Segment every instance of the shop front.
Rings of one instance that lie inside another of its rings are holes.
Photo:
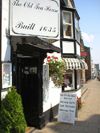
[[[81,86],[82,88],[81,80],[82,82],[81,77],[81,71],[89,69],[88,68],[88,67],[85,61],[82,60],[77,58],[65,58],[66,64],[66,74],[64,75],[65,79],[64,87],[63,88],[63,92],[67,92],[68,94],[68,92],[72,93],[76,93],[79,98],[81,99]]]

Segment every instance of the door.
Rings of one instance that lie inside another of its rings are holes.
[[[22,97],[22,101],[24,110],[25,117],[28,125],[33,126],[38,116],[38,69],[39,63],[38,58],[20,58],[19,63],[19,71],[20,79],[19,83],[20,93]]]

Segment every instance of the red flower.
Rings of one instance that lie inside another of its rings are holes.
[[[78,100],[78,97],[77,98]]]
[[[46,60],[49,62],[50,62],[50,60]]]
[[[66,75],[64,75],[64,78],[66,78]]]
[[[54,57],[54,59],[58,59],[58,57]]]
[[[57,80],[53,80],[54,84],[56,81]]]
[[[51,64],[50,64],[51,66],[53,65]]]
[[[50,59],[52,57],[48,56],[47,59]]]

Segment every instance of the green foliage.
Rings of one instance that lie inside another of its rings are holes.
[[[82,107],[82,103],[78,97],[77,98],[78,109],[79,111]]]
[[[10,92],[9,90],[8,93],[5,98],[1,101],[1,105],[0,118],[1,123],[0,126],[0,132],[3,133],[25,133],[27,126],[23,111],[23,109],[21,97],[16,91],[14,87],[12,87]]]
[[[51,56],[53,57],[48,56],[47,59],[47,63],[49,66],[49,76],[52,77],[53,81],[55,85],[56,86],[58,87],[62,86],[65,80],[63,76],[65,74],[66,70],[65,65],[66,67],[64,60],[59,60],[58,57]]]

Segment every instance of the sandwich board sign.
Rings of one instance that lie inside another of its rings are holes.
[[[74,126],[75,120],[75,116],[77,104],[77,97],[76,99],[77,95],[76,94],[72,94],[62,93],[60,95],[60,100],[58,114],[58,121],[68,123],[72,123]]]

